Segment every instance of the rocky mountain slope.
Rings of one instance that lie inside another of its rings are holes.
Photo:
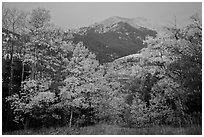
[[[146,36],[151,36],[155,37],[157,33],[155,29],[151,29],[150,25],[149,25],[147,20],[143,18],[138,18],[132,19],[117,17],[111,17],[99,23],[96,23],[87,27],[83,27],[78,29],[72,30],[67,31],[66,34],[69,35],[71,34],[70,40],[71,40],[75,43],[82,41],[87,48],[91,51],[96,54],[97,59],[102,63],[110,62],[118,58],[132,54],[134,54],[146,46],[146,45],[142,43]]]

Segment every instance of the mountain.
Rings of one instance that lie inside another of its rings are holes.
[[[114,17],[111,17],[99,23],[102,24],[105,26],[110,26],[112,24],[119,22],[125,22],[132,26],[132,27],[136,28],[145,27],[143,28],[148,28],[154,30],[158,30],[162,28],[162,25],[157,24],[157,23],[150,20],[151,19],[142,18],[144,17],[128,18],[124,18],[116,16],[112,16]]]
[[[73,36],[69,38],[75,43],[79,43],[78,42],[82,41],[87,48],[91,51],[96,54],[96,58],[98,59],[100,63],[104,63],[113,61],[118,58],[132,54],[136,53],[140,50],[146,46],[146,45],[143,44],[143,40],[144,40],[146,36],[151,36],[155,37],[157,33],[155,29],[151,29],[150,24],[148,27],[148,20],[143,18],[137,18],[131,19],[114,16],[107,19],[99,23],[96,23],[87,27],[83,27],[78,29],[70,30],[65,33]]]

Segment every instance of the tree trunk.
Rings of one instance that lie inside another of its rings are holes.
[[[5,128],[4,126],[5,130],[8,130],[10,127],[9,126],[11,123],[12,111],[11,113],[10,103],[8,101],[7,108],[7,112],[6,119]]]
[[[24,60],[25,52],[25,45],[23,45],[23,49],[22,62],[22,68],[21,81],[21,88],[23,88],[22,82],[24,81],[24,70],[25,72],[24,66],[24,62],[25,58]]]
[[[70,117],[69,126],[71,129],[72,123],[73,112],[71,108]]]
[[[11,52],[10,56],[11,54],[10,67],[10,78],[9,91],[8,96],[10,96],[13,90],[13,57],[14,47],[14,43],[12,40],[11,45]]]
[[[8,96],[10,96],[13,92],[13,58],[14,46],[14,42],[12,39],[11,44],[11,51],[10,58],[11,56],[10,63],[10,79],[9,83]],[[9,125],[12,115],[11,108],[10,107],[10,103],[8,103],[7,110],[6,126],[6,129],[8,129]]]
[[[22,68],[21,81],[21,86],[22,88],[22,83],[24,79],[24,61],[22,61]]]
[[[35,80],[35,64],[33,62],[31,66],[32,67],[31,70],[31,79],[34,80]]]
[[[13,92],[13,60],[14,50],[15,38],[12,38],[11,41],[11,57],[10,72],[10,84],[9,87],[10,85],[9,90],[9,97]],[[16,24],[13,24],[12,27],[13,30],[12,31],[13,35],[12,33],[13,37],[15,37],[14,34],[15,34],[15,30],[14,25]]]
[[[32,80],[36,80],[36,64],[37,50],[36,52],[37,49],[35,44],[34,51],[34,62],[32,62],[31,68],[32,66],[31,73],[31,78]]]
[[[30,121],[30,118],[27,116],[25,117],[24,130],[28,129]]]

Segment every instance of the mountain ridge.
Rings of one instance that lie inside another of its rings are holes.
[[[96,54],[96,58],[98,59],[100,63],[104,63],[113,61],[118,58],[132,54],[134,54],[146,46],[143,42],[144,41],[146,36],[151,36],[155,37],[157,33],[156,31],[146,27],[140,26],[135,23],[137,21],[146,21],[146,19],[141,17],[136,19],[123,18],[121,17],[115,16],[107,19],[98,23],[96,23],[87,27],[82,27],[78,29],[71,30],[66,33],[71,33],[72,37],[70,38],[74,43],[83,42],[85,47],[86,47],[92,52]]]
[[[158,23],[152,21],[152,20],[142,17],[128,18],[116,16],[111,16],[113,17],[110,17],[98,23],[96,23],[92,25],[89,26],[97,26],[95,25],[101,24],[106,27],[119,22],[124,22],[130,24],[132,27],[137,28],[143,27],[154,30],[158,30],[162,28],[163,26],[158,24]]]

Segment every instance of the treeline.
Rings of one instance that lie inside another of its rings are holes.
[[[84,47],[82,43],[74,44],[69,40],[69,36],[62,30],[51,24],[49,11],[41,8],[36,9],[29,13],[21,12],[15,9],[3,8],[2,23],[2,88],[3,131],[25,128],[62,125],[77,126],[86,126],[103,122],[122,126],[135,127],[143,127],[155,125],[163,125],[182,126],[194,124],[201,124],[202,108],[202,25],[201,21],[197,15],[191,16],[192,24],[182,29],[172,28],[168,28],[161,33],[158,33],[156,38],[148,37],[145,42],[147,47],[140,51],[137,57],[137,61],[132,61],[121,64],[115,62],[111,63],[101,64],[96,60],[96,56]]]

